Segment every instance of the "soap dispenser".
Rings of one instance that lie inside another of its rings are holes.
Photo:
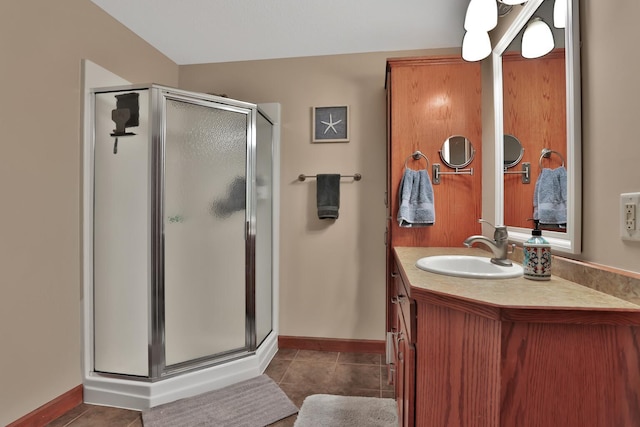
[[[550,280],[551,276],[551,250],[550,245],[542,236],[542,232],[539,228],[539,220],[534,221],[535,225],[530,239],[523,243],[524,257],[523,266],[525,278],[533,280]]]

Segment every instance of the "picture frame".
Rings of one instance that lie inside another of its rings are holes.
[[[350,125],[349,118],[349,106],[342,105],[330,106],[312,107],[312,142],[316,143],[329,142],[349,142]]]

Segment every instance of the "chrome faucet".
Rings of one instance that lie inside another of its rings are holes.
[[[495,226],[487,221],[479,218],[478,223],[486,223],[494,228],[494,241],[482,235],[473,235],[467,238],[463,243],[465,246],[470,247],[476,242],[485,244],[487,246],[492,250],[494,257],[490,259],[492,263],[503,266],[511,266],[512,262],[507,258],[508,250],[508,234],[506,226]]]

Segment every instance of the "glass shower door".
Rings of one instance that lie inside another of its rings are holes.
[[[165,118],[163,231],[164,235],[164,290],[165,366],[169,367],[246,350],[249,344],[247,337],[247,268],[249,261],[246,243],[247,205],[247,171],[250,135],[251,110],[208,102],[164,96]]]

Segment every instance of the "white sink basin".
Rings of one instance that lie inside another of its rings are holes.
[[[421,258],[416,262],[416,266],[420,269],[434,273],[458,277],[486,279],[502,279],[520,277],[523,273],[523,267],[515,263],[509,267],[497,265],[490,262],[490,258],[462,255],[443,255],[441,256],[433,256]]]

